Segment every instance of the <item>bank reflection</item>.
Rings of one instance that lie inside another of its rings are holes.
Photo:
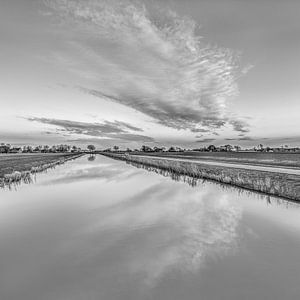
[[[229,185],[227,184],[217,182],[208,179],[198,178],[180,174],[172,171],[138,163],[129,161],[126,161],[126,163],[135,167],[139,169],[143,169],[149,172],[153,172],[157,174],[165,177],[169,177],[173,180],[179,182],[183,182],[194,188],[198,186],[202,186],[208,183],[212,185],[216,185],[222,189],[223,189],[225,193],[229,191],[234,191],[241,195],[250,196],[256,199],[264,201],[269,205],[279,205],[284,206],[287,208],[291,207],[300,208],[299,203],[295,201],[283,199],[284,198],[267,195],[259,192],[248,190],[247,189]]]

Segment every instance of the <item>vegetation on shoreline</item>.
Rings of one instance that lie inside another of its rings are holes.
[[[10,155],[6,155],[0,156],[0,187],[1,187],[22,181],[26,183],[31,182],[31,175],[40,172],[47,170],[45,169],[53,168],[58,165],[65,163],[67,161],[75,159],[83,155],[84,154],[76,154],[67,153],[63,154],[32,154]]]
[[[217,185],[218,183],[212,180],[208,179],[201,178],[191,177],[187,175],[181,174],[175,172],[160,168],[143,164],[130,161],[126,161],[126,163],[140,169],[143,169],[149,172],[153,172],[159,175],[164,177],[168,177],[175,181],[179,182],[183,182],[191,187],[195,187],[201,184],[208,182],[213,183]],[[275,203],[278,205],[283,205],[287,206],[293,205],[299,203],[296,201],[289,201],[280,197],[276,197],[263,193],[255,191],[258,198],[262,200],[266,200],[269,205]],[[221,187],[226,191],[234,189],[238,189],[238,193],[244,193],[252,195],[254,191],[248,189],[235,186],[227,184],[222,184]]]
[[[185,159],[215,161],[223,162],[228,163],[234,163],[245,164],[258,165],[294,168],[300,168],[300,153],[278,153],[256,152],[198,152],[189,151],[185,152],[171,152],[151,153],[135,152],[131,152],[130,155],[144,155],[158,157],[174,158]]]
[[[300,177],[296,175],[277,173],[262,171],[252,170],[206,165],[185,161],[181,161],[161,159],[158,157],[143,157],[135,155],[108,153],[102,153],[105,155],[114,158],[146,165],[170,171],[175,173],[189,176],[195,178],[201,178],[208,179],[235,186],[276,196],[278,196],[293,200],[300,201]]]

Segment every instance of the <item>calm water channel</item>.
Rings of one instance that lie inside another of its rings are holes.
[[[166,300],[226,300],[245,299],[300,300],[300,206],[280,199],[270,198],[209,182],[195,182],[182,178],[171,177],[156,170],[151,171],[101,156],[92,161],[86,156],[36,176],[35,183],[0,190],[0,300]]]

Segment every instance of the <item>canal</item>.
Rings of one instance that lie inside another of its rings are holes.
[[[87,155],[35,176],[31,184],[13,185],[0,190],[0,299],[7,300],[150,300],[233,300],[276,299],[293,300],[300,299],[300,205],[295,203],[207,181],[198,181],[152,168],[130,164],[98,155],[92,157]]]

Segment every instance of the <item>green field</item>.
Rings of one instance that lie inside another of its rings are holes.
[[[29,154],[0,154],[0,178],[6,174],[10,174],[16,171],[22,172],[23,171],[29,171],[33,167],[37,167],[45,164],[52,163],[60,159],[70,158],[79,154],[67,153],[39,153]]]
[[[174,158],[197,159],[202,160],[223,162],[230,163],[235,163],[257,165],[273,166],[295,168],[300,168],[300,153],[277,153],[255,152],[201,152],[192,151],[188,152],[156,152],[150,153],[146,152],[134,152],[129,154],[138,155],[143,155],[159,157],[170,157]]]

